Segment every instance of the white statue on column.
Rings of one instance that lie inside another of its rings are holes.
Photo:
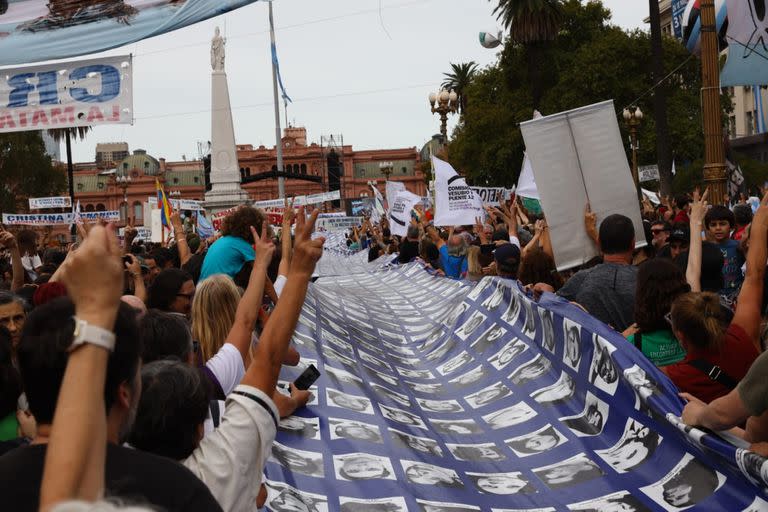
[[[221,36],[218,25],[215,29],[215,34],[212,39],[211,48],[211,64],[213,71],[224,71],[225,63],[225,50],[226,40]]]

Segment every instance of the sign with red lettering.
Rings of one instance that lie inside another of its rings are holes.
[[[0,77],[0,133],[109,124],[131,124],[133,119],[132,96],[132,63],[130,55],[69,62],[4,70]]]

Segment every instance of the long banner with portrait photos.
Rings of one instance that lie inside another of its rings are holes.
[[[317,280],[310,288],[293,341],[303,357],[299,367],[285,369],[281,377],[284,388],[312,363],[321,371],[310,405],[282,421],[265,473],[269,511],[346,512],[606,511],[707,510],[755,511],[768,509],[766,460],[709,434],[681,427],[676,418],[683,408],[675,386],[618,333],[554,295],[533,301],[512,281],[489,277],[474,285],[432,275],[416,263],[404,266],[368,264],[361,256],[344,272]],[[347,261],[347,257],[328,253],[324,258]]]

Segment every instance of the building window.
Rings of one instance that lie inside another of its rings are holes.
[[[746,135],[754,135],[756,132],[755,116],[753,111],[748,111],[750,112],[746,112]]]
[[[123,163],[123,168],[124,170],[128,170],[128,163]]]
[[[139,202],[134,202],[133,207],[133,212],[134,222],[140,221],[143,220],[143,204]]]
[[[277,172],[277,167],[278,166],[274,165],[271,167],[271,171],[273,172]]]
[[[250,177],[251,173],[251,171],[250,167],[246,167],[245,171],[246,177]]]
[[[179,178],[178,177],[174,177],[173,179],[173,183],[176,184],[180,183],[179,182]]]
[[[198,176],[194,176],[193,181],[194,179],[194,183],[199,183],[199,178]]]
[[[127,223],[128,221],[127,217],[128,215],[128,205],[126,202],[122,202],[119,209],[120,215],[121,220],[122,220]]]
[[[403,174],[406,174],[407,172],[407,167],[402,167],[401,170]]]
[[[82,183],[78,183],[77,186],[78,191],[80,191],[84,190],[84,184]]]
[[[307,173],[307,165],[303,163],[302,163],[300,167],[300,170],[302,175],[306,175]]]
[[[736,136],[736,117],[734,116],[730,116],[729,119],[729,125],[728,129],[730,138],[735,138]]]
[[[88,204],[87,206],[86,204],[85,211],[88,212],[93,212],[95,209],[93,204]]]
[[[104,204],[100,203],[99,202],[96,206],[96,211],[106,211],[106,208]]]
[[[99,189],[103,189],[104,188],[104,184],[103,182],[99,182],[97,185],[97,186]]]

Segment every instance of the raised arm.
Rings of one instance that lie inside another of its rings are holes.
[[[181,266],[185,265],[189,260],[191,258],[192,254],[187,241],[181,218],[180,210],[177,208],[172,212],[171,221],[175,234],[176,244],[178,249]]]
[[[141,301],[146,303],[148,295],[142,274],[140,264],[138,258],[132,254],[127,254],[126,257],[130,259],[130,262],[125,262],[124,264],[126,269],[129,273],[133,284],[134,295],[140,299]]]
[[[25,271],[22,263],[21,256],[17,241],[14,235],[0,227],[0,245],[4,247],[10,251],[12,267],[12,281],[11,290],[16,291],[22,288],[24,284],[24,275]]]
[[[260,237],[254,227],[250,227],[254,241],[254,246],[256,253],[247,288],[238,305],[233,326],[228,335],[226,342],[235,346],[239,351],[244,361],[248,361],[252,333],[260,311],[264,292],[267,268],[272,258],[275,248],[274,244],[268,234],[268,224],[265,219],[262,224],[262,232]]]
[[[74,500],[94,501],[103,495],[107,432],[104,390],[109,351],[102,347],[86,342],[70,353],[57,402],[43,473],[40,495],[40,511],[47,511],[61,501]],[[113,229],[99,226],[94,228],[83,245],[66,264],[63,280],[74,303],[77,318],[102,329],[113,332],[122,290],[122,251]]]
[[[587,203],[584,216],[585,229],[588,236],[595,244],[598,248],[600,247],[599,240],[599,236],[597,226],[596,214],[592,212],[591,207],[589,203]]]
[[[690,222],[690,241],[688,261],[686,272],[686,279],[693,292],[701,292],[701,287],[700,280],[701,274],[702,252],[702,235],[703,223],[707,208],[707,204],[706,199],[708,195],[708,188],[700,198],[698,188],[693,193],[693,201],[691,205]]]
[[[274,395],[278,376],[295,329],[306,294],[309,282],[317,262],[322,257],[324,238],[312,240],[311,236],[317,216],[317,211],[305,220],[304,209],[300,208],[297,216],[294,254],[288,276],[287,282],[276,307],[263,331],[255,351],[254,357],[241,384],[254,386],[269,396]]]
[[[761,312],[764,281],[768,251],[766,245],[768,238],[768,193],[763,198],[752,222],[747,259],[746,275],[739,294],[733,322],[743,328],[760,352],[759,332],[761,321]]]
[[[426,229],[427,234],[438,249],[442,247],[445,243],[440,236],[436,229],[433,225],[428,225]]]

